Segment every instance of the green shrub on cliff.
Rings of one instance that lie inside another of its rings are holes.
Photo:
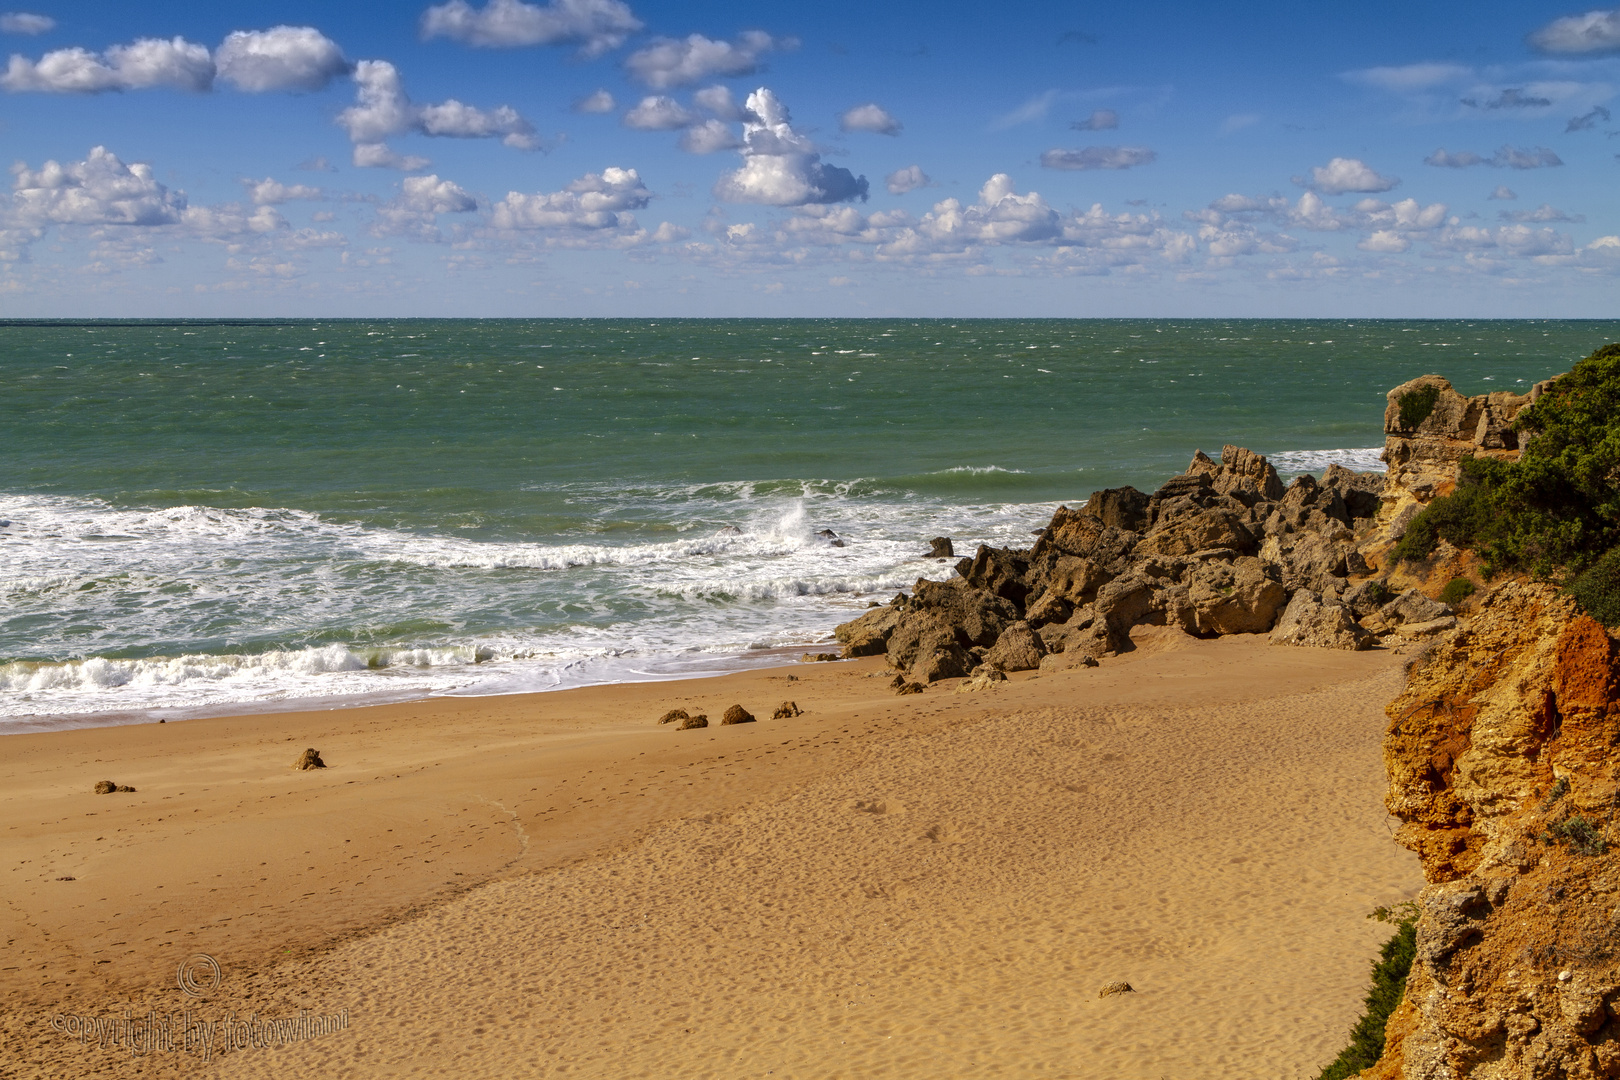
[[[1451,580],[1442,590],[1439,596],[1441,602],[1450,605],[1455,606],[1476,592],[1476,588],[1473,582],[1463,576]]]
[[[1376,1063],[1383,1050],[1387,1020],[1402,999],[1408,975],[1415,956],[1415,925],[1419,912],[1416,904],[1409,901],[1393,909],[1379,908],[1368,917],[1397,924],[1397,933],[1382,946],[1379,960],[1372,965],[1372,982],[1364,1002],[1364,1013],[1351,1030],[1349,1045],[1318,1075],[1317,1080],[1346,1080]]]
[[[1432,412],[1434,407],[1438,401],[1440,392],[1438,386],[1428,385],[1402,395],[1397,400],[1401,429],[1410,431],[1418,427]]]
[[[1620,556],[1612,556],[1620,547],[1620,343],[1599,349],[1555,382],[1514,421],[1524,449],[1516,463],[1478,457],[1464,462],[1457,491],[1434,501],[1415,517],[1392,554],[1397,560],[1427,557],[1441,538],[1482,555],[1487,573],[1518,571],[1567,581],[1581,606],[1610,625],[1620,625]]]

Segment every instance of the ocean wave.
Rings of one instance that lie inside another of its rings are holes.
[[[993,465],[988,466],[958,466],[925,475],[942,475],[959,474],[982,475],[995,473],[1027,475],[1027,470],[1017,469],[1010,469]]]
[[[1268,459],[1278,472],[1284,474],[1321,473],[1334,463],[1356,472],[1385,472],[1386,466],[1382,459],[1383,447],[1295,451],[1282,451],[1268,455]]]
[[[148,688],[185,686],[200,683],[275,680],[285,676],[313,676],[344,672],[377,671],[394,667],[426,668],[468,664],[491,656],[470,646],[435,649],[421,647],[357,649],[338,644],[297,650],[279,650],[256,654],[194,655],[132,659],[91,658],[60,662],[16,662],[0,665],[0,691],[23,693],[82,690],[97,691],[123,687]]]

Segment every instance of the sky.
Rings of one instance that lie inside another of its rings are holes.
[[[333,5],[302,0],[96,2],[34,5],[0,13],[0,136],[12,183],[0,200],[0,317],[416,316],[1614,317],[1620,283],[1620,10],[1535,2],[1010,4],[658,3],[641,0],[461,0]]]

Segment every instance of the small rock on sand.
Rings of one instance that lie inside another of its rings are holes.
[[[678,722],[675,730],[684,730],[700,728],[706,728],[708,725],[708,719],[706,714],[698,714],[686,717]]]
[[[773,719],[791,718],[801,715],[802,712],[794,701],[783,701],[776,709],[773,714]]]
[[[724,714],[721,721],[722,726],[757,722],[756,718],[739,705],[732,705]]]
[[[321,769],[327,767],[318,751],[312,747],[304,751],[294,763],[293,768],[299,770]]]
[[[1100,988],[1098,995],[1099,999],[1114,995],[1135,992],[1133,987],[1126,981],[1116,981],[1107,984]]]
[[[679,708],[668,711],[656,722],[661,725],[680,720],[688,719],[689,715],[686,710]]]
[[[126,785],[119,785],[112,781],[108,780],[104,780],[96,783],[94,787],[94,793],[99,794],[106,794],[118,792],[127,793],[132,793],[136,791],[134,787]]]
[[[904,695],[922,693],[924,689],[923,683],[908,681],[903,674],[896,674],[890,684],[896,695]]]
[[[835,661],[841,659],[838,653],[822,652],[820,653],[806,653],[801,656],[801,662],[810,663],[817,662]]]

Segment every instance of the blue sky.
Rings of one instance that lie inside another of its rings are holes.
[[[229,1],[206,7],[182,3],[37,5],[0,15],[0,125],[13,185],[0,207],[0,313],[9,316],[327,315],[1606,316],[1620,290],[1620,11],[1538,3],[1188,4],[686,4],[577,0],[348,5]]]

